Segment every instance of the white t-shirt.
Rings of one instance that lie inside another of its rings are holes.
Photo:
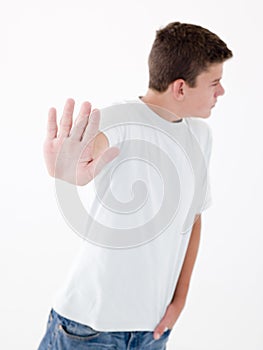
[[[54,298],[53,308],[63,316],[101,331],[153,331],[163,316],[167,307],[172,300],[187,248],[195,215],[200,213],[211,205],[209,178],[207,170],[211,151],[211,131],[207,124],[198,118],[189,117],[177,122],[170,122],[158,115],[139,99],[128,101],[101,110],[100,130],[107,136],[110,146],[118,146],[121,151],[119,156],[106,166],[98,176],[87,185],[78,189],[80,198],[90,219],[85,224],[85,238],[67,279]]]

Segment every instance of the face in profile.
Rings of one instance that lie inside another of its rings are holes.
[[[206,118],[210,116],[212,108],[216,105],[218,97],[224,95],[224,89],[222,86],[221,82],[223,71],[223,62],[218,64],[212,64],[208,69],[197,76],[196,83],[196,87],[190,87],[186,84],[185,95],[185,100],[187,107],[187,112],[188,116],[192,116],[197,117]]]

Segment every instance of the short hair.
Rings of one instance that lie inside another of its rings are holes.
[[[211,64],[218,63],[222,63],[233,56],[232,51],[228,49],[227,45],[215,34],[208,30],[200,26],[191,24],[177,22],[173,22],[156,32],[156,37],[151,50],[148,61],[149,69],[149,88],[161,92],[165,91],[172,82],[178,79],[183,79],[191,87],[196,87],[196,78],[201,72],[206,71]]]

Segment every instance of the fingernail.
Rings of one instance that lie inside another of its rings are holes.
[[[158,340],[160,338],[160,334],[158,333],[157,332],[155,339]]]

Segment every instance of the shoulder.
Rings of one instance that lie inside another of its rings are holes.
[[[193,134],[197,139],[198,141],[207,146],[211,145],[212,141],[212,130],[210,126],[208,123],[200,118],[194,117],[189,117],[187,118],[186,119],[186,123],[188,127]]]
[[[200,146],[200,147],[205,158],[207,165],[209,162],[211,157],[212,147],[212,130],[210,126],[205,121],[200,118],[192,117],[188,117],[190,118],[186,118],[186,122],[191,133],[195,138]]]
[[[193,131],[199,134],[204,134],[204,135],[212,133],[211,132],[211,128],[208,123],[200,118],[194,117],[188,117],[187,119],[186,117],[186,122]]]

